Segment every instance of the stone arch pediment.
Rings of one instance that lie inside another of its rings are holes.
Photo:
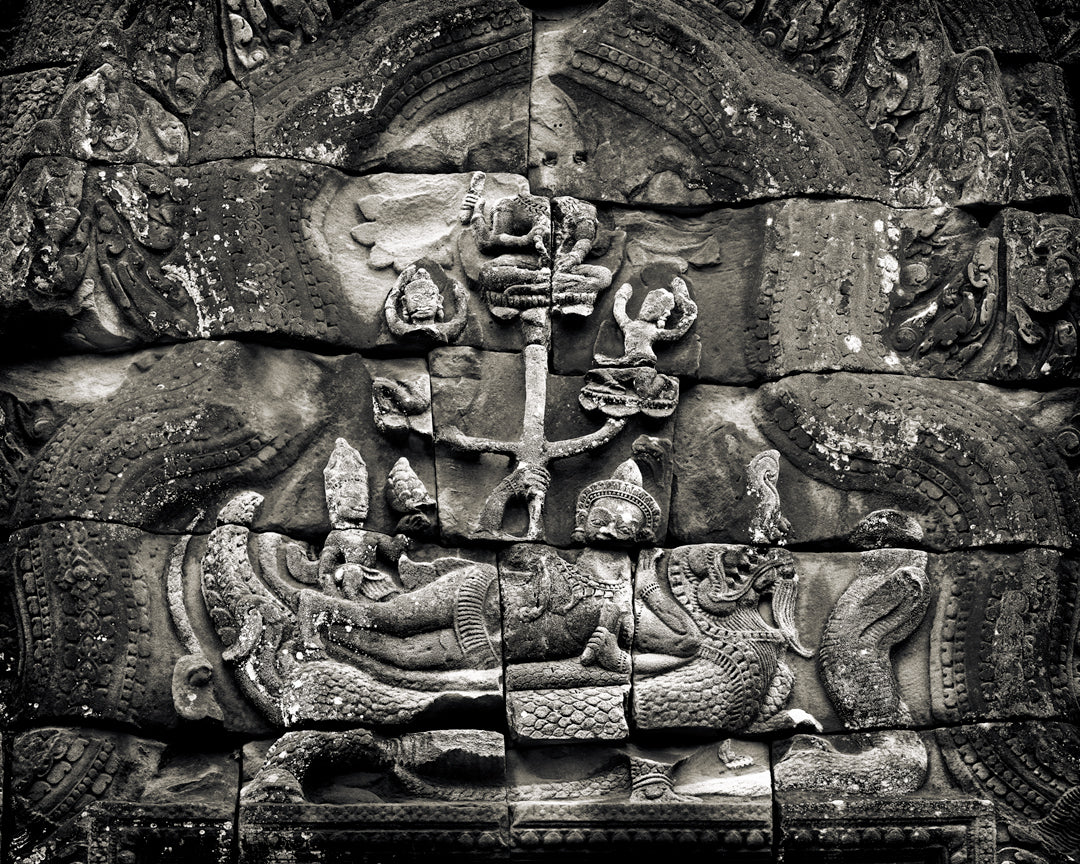
[[[366,2],[358,4],[308,38],[294,38],[295,47],[275,52],[272,43],[257,51],[252,47],[258,35],[243,18],[228,29],[232,64],[252,98],[258,152],[270,155],[301,158],[352,170],[366,170],[376,165],[400,168],[402,147],[409,151],[408,166],[415,170],[461,170],[483,165],[490,170],[520,170],[520,156],[508,151],[500,157],[500,146],[521,131],[526,120],[522,98],[527,90],[531,49],[531,19],[526,9],[506,0],[470,0],[449,11],[443,5],[417,0],[401,3]],[[252,33],[246,53],[235,32],[246,24]],[[426,143],[410,147],[410,135],[426,129]],[[454,121],[444,125],[441,118],[457,113]]]
[[[562,121],[543,116],[547,108],[572,114],[585,139],[577,163],[565,167],[572,154],[547,170],[539,168],[534,179],[542,185],[583,195],[660,203],[704,204],[713,201],[796,194],[832,194],[867,196],[885,181],[879,150],[866,124],[840,97],[810,78],[775,62],[736,21],[710,4],[613,0],[597,10],[567,41],[547,80],[567,98],[550,100],[538,113],[534,94],[534,116],[550,129]],[[648,147],[619,146],[625,136]],[[556,142],[551,149],[561,159]]]

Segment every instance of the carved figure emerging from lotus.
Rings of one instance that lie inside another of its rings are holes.
[[[612,278],[611,270],[604,266],[584,263],[586,258],[595,252],[600,229],[596,206],[568,196],[552,198],[552,208],[556,220],[554,268],[552,278],[552,304],[555,311],[570,315],[588,316],[592,313],[598,294],[610,285]]]
[[[466,291],[456,280],[449,280],[453,303],[451,314],[446,318],[442,293],[428,269],[415,262],[404,269],[384,302],[384,313],[390,332],[399,337],[425,338],[442,342],[453,342],[466,327],[468,303]]]
[[[548,246],[552,231],[550,202],[547,198],[523,193],[511,198],[501,199],[489,210],[483,196],[483,175],[477,172],[462,203],[461,216],[471,225],[479,251],[496,256],[484,264],[478,278],[482,295],[492,313],[498,318],[511,319],[528,309],[547,308],[550,304],[551,254]]]

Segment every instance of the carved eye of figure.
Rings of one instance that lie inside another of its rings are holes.
[[[613,520],[612,514],[604,508],[599,506],[594,506],[589,512],[588,521],[588,525],[593,528],[601,528],[609,525]]]
[[[623,541],[628,541],[636,537],[644,524],[646,518],[640,507],[630,502],[617,499],[605,499],[603,506],[598,502],[590,509],[586,523],[587,532],[589,539],[605,539]]]

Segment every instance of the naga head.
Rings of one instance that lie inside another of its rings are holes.
[[[754,614],[761,615],[757,610],[763,597],[771,596],[773,620],[786,645],[801,656],[810,657],[814,653],[801,644],[794,621],[798,587],[798,576],[790,554],[778,549],[764,553],[748,548],[735,549],[717,549],[708,556],[706,577],[697,584],[697,600],[703,611],[716,616],[727,616],[739,609],[753,610]]]

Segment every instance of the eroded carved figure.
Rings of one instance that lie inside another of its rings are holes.
[[[304,547],[276,534],[257,535],[258,573],[251,560],[249,524],[263,496],[243,492],[219,513],[219,527],[210,535],[202,562],[202,596],[242,690],[276,726],[291,727],[328,720],[389,727],[408,721],[445,699],[470,701],[498,698],[501,659],[496,568],[457,557],[415,563],[404,554],[409,542],[363,529],[368,510],[367,470],[359,453],[340,438],[324,472],[332,529],[317,561],[310,558]],[[247,800],[302,798],[303,776],[326,746],[346,754],[354,742],[361,762],[372,746],[369,734],[361,731],[338,737],[297,730],[244,792]],[[377,569],[379,558],[393,565],[389,573]]]
[[[594,205],[568,196],[554,197],[551,202],[555,225],[554,269],[552,275],[552,302],[554,311],[568,315],[587,316],[592,313],[598,294],[611,285],[612,272],[606,266],[585,263],[588,258],[596,253],[600,234],[597,210]]]
[[[475,177],[461,207],[462,218],[467,215],[480,252],[495,255],[482,266],[478,279],[481,294],[494,316],[504,319],[511,319],[530,309],[550,307],[552,257],[550,250],[552,231],[551,204],[548,198],[524,193],[500,200],[490,207],[483,197],[483,176]]]
[[[657,342],[672,342],[682,338],[697,319],[697,306],[691,299],[685,282],[677,276],[671,280],[671,290],[655,289],[649,292],[642,303],[637,319],[631,319],[626,312],[627,302],[633,294],[632,285],[624,284],[615,295],[614,318],[623,332],[624,352],[620,357],[597,354],[594,361],[601,366],[653,366],[657,361],[654,346]],[[677,322],[671,328],[666,325],[671,314],[678,314]]]
[[[441,342],[454,342],[467,325],[468,299],[464,288],[456,280],[449,280],[452,306],[449,312],[445,309],[445,301],[439,287],[426,268],[415,263],[405,268],[399,276],[384,302],[384,312],[388,327],[395,336],[421,338]]]
[[[633,614],[631,557],[623,547],[654,542],[661,515],[658,503],[643,487],[640,469],[632,459],[621,464],[611,478],[589,484],[578,494],[574,538],[589,544],[572,563],[550,548],[521,545],[512,548],[501,563],[506,641],[508,704],[511,727],[519,737],[545,740],[625,737],[628,733],[623,705],[630,680]],[[577,702],[581,716],[564,713],[562,706]]]

